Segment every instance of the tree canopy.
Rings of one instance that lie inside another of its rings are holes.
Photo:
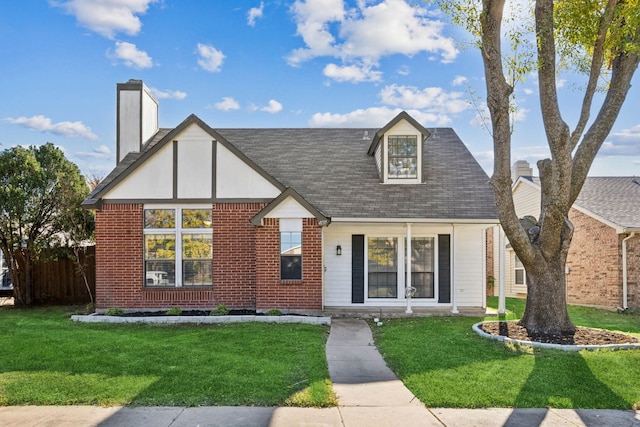
[[[638,0],[547,0],[508,2],[504,0],[439,0],[438,4],[448,13],[454,23],[464,26],[474,36],[483,60],[494,150],[494,170],[491,180],[494,189],[501,224],[514,250],[525,267],[528,287],[526,312],[520,322],[533,334],[546,335],[569,333],[575,329],[566,311],[565,264],[573,233],[573,226],[568,218],[568,213],[579,194],[596,155],[611,130],[629,91],[631,80],[638,66],[640,47],[640,5]],[[541,212],[539,218],[523,221],[516,216],[511,187],[512,98],[515,84],[532,70],[538,71],[540,109],[551,157],[537,162],[541,184]],[[579,117],[573,127],[568,124],[560,107],[556,79],[561,68],[586,74]],[[602,103],[593,105],[597,91],[603,92]],[[515,21],[533,25],[506,25]],[[505,15],[506,5],[513,14]]]
[[[32,263],[42,249],[69,242],[70,239],[87,238],[91,233],[92,222],[80,205],[90,190],[77,166],[65,158],[63,152],[50,143],[39,146],[23,147],[19,146],[13,147],[0,153],[0,246],[10,272],[17,304],[29,304],[33,303],[31,268]]]

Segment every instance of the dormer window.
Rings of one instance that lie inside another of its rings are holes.
[[[418,179],[418,144],[416,135],[406,135],[400,136],[390,135],[388,141],[388,179]]]
[[[376,132],[368,151],[368,155],[374,158],[380,182],[384,184],[420,184],[424,182],[423,169],[423,163],[425,143],[430,134],[426,129],[405,112],[403,111],[385,126]]]

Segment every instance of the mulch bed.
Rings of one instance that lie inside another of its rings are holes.
[[[544,343],[571,345],[605,345],[635,343],[640,343],[640,340],[632,336],[603,330],[581,327],[577,327],[575,334],[555,335],[531,336],[524,327],[520,326],[516,321],[502,321],[500,322],[489,322],[483,323],[480,327],[484,332],[493,335],[505,336],[509,338],[525,341],[532,341]]]
[[[131,317],[150,317],[167,316],[166,311],[140,311],[138,312],[127,312],[122,316]],[[179,316],[209,316],[212,310],[182,310]],[[256,312],[255,310],[230,310],[229,315],[265,315]]]

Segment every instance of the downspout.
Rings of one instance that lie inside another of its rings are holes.
[[[412,234],[411,223],[406,223],[407,231],[406,236],[407,240],[405,258],[406,256],[406,284],[405,295],[407,303],[406,311],[404,311],[408,314],[413,313],[411,308],[412,288],[412,283],[411,270],[412,266],[411,253],[412,249],[411,244]]]
[[[505,255],[506,250],[505,239],[505,235],[503,230],[501,226],[498,227],[499,239],[499,272],[498,285],[499,291],[498,314],[506,314],[506,302],[505,297],[506,291],[505,287],[506,287],[505,279],[506,275],[505,268],[506,268]]]
[[[457,301],[456,295],[457,291],[456,280],[456,260],[457,246],[456,231],[455,224],[452,224],[452,244],[450,249],[451,255],[451,290],[452,312],[454,314],[458,314]]]
[[[634,230],[631,234],[622,240],[622,259],[623,267],[622,265],[623,275],[623,310],[626,310],[628,307],[628,274],[627,270],[628,266],[627,257],[627,241],[634,237],[636,233]]]

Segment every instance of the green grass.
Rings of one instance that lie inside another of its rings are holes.
[[[294,324],[247,323],[228,325],[156,326],[75,323],[69,320],[69,309],[60,307],[24,309],[2,307],[0,311],[0,405],[68,405],[72,404],[188,406],[211,405],[257,405],[327,406],[335,404],[335,397],[331,388],[324,349],[328,327]]]
[[[472,331],[471,325],[484,319],[461,317],[433,317],[425,318],[386,320],[382,327],[373,326],[375,341],[388,364],[413,393],[428,407],[534,407],[628,409],[640,407],[640,350],[566,352],[550,350],[537,350],[519,351],[509,348],[498,342],[480,337]],[[570,317],[577,325],[604,328],[627,332],[640,336],[640,316],[614,313],[603,310],[580,307],[570,307]],[[507,299],[508,319],[518,318],[524,309],[524,301]],[[497,306],[497,300],[490,299],[488,304]]]

